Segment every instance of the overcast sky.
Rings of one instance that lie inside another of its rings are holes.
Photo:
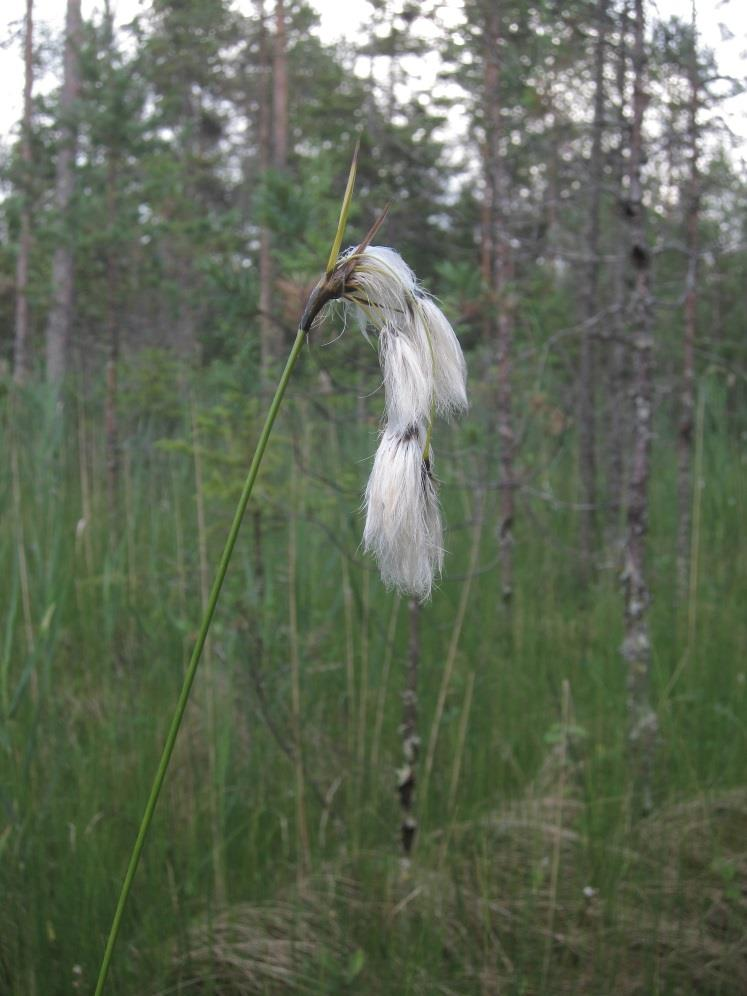
[[[699,32],[702,41],[716,52],[721,73],[743,79],[747,76],[747,2],[743,0],[696,0]],[[0,138],[4,140],[15,127],[20,115],[23,75],[19,23],[24,16],[26,0],[0,0],[0,92],[3,96],[0,106]],[[353,37],[371,9],[365,0],[311,0],[313,6],[321,13],[321,36],[328,40],[346,36]],[[64,22],[65,0],[34,0],[34,16],[36,25],[46,25],[57,33],[61,30]],[[728,102],[721,112],[730,126],[742,139],[742,154],[747,157],[747,95]],[[689,19],[690,0],[657,0],[649,5],[649,18],[652,10],[662,18],[676,14]],[[147,4],[147,0],[110,0],[118,23],[125,23]],[[255,9],[253,0],[235,0],[235,6],[248,13]],[[99,4],[94,0],[82,0],[83,16],[90,14]],[[457,11],[461,8],[461,0],[446,0],[445,6]],[[10,40],[15,32],[15,44]]]

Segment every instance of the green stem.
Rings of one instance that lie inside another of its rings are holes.
[[[305,340],[305,331],[299,330],[270,406],[247,476],[220,561],[200,629],[186,673],[175,711],[135,842],[121,890],[103,957],[94,996],[102,996],[124,911],[176,740],[198,666],[242,521],[275,420],[289,380]]]

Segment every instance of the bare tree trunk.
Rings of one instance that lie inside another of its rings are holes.
[[[484,95],[486,142],[486,184],[491,214],[491,245],[493,257],[491,268],[493,298],[497,314],[496,329],[497,363],[497,413],[500,450],[499,554],[501,563],[502,595],[504,602],[509,605],[513,591],[514,458],[515,442],[512,412],[512,354],[513,320],[508,284],[511,278],[511,255],[505,215],[505,176],[501,157],[500,56],[501,27],[498,4],[488,3],[485,11],[484,32]]]
[[[420,619],[421,607],[416,598],[409,601],[409,635],[408,658],[405,689],[403,693],[403,721],[401,726],[403,750],[403,765],[398,774],[398,790],[402,812],[401,837],[404,855],[407,860],[411,854],[417,830],[417,822],[414,816],[414,796],[416,781],[415,771],[420,747],[420,739],[417,732],[418,676],[421,649],[420,638]]]
[[[643,120],[646,98],[644,90],[645,53],[643,0],[635,0],[633,67],[634,79],[632,126],[629,163],[629,185],[626,209],[629,232],[629,261],[632,277],[629,315],[633,364],[633,450],[628,492],[627,523],[625,546],[624,587],[625,630],[622,653],[627,665],[629,720],[629,746],[634,778],[634,813],[645,813],[651,810],[653,768],[658,732],[658,721],[650,703],[651,646],[648,619],[650,594],[646,579],[645,552],[648,523],[648,498],[653,410],[653,347],[650,278],[651,255],[647,242],[644,205],[642,200]]]
[[[697,120],[700,92],[697,59],[697,44],[695,8],[693,3],[692,14],[692,46],[689,70],[690,98],[688,107],[690,171],[686,216],[686,234],[688,265],[684,312],[683,360],[678,437],[678,512],[677,573],[678,595],[682,601],[687,597],[689,573],[692,484],[692,464],[695,394],[695,381],[694,358],[697,329],[700,181],[699,172],[699,153]]]
[[[31,244],[31,171],[32,163],[31,140],[33,72],[33,0],[27,0],[24,40],[24,61],[25,73],[24,80],[21,158],[23,165],[23,181],[20,241],[16,272],[16,301],[15,324],[14,381],[21,385],[26,379],[29,367],[28,352],[29,329],[28,279]]]
[[[263,219],[260,230],[259,265],[259,280],[260,380],[263,391],[268,388],[274,351],[275,333],[272,316],[273,295],[272,291],[274,276],[271,249],[271,232]],[[264,2],[260,0],[258,10],[260,21],[259,54],[261,75],[260,80],[258,137],[260,177],[265,181],[272,160],[271,137],[271,73]]]
[[[607,348],[608,384],[608,398],[605,417],[607,465],[607,497],[612,516],[612,535],[616,543],[619,539],[620,511],[624,504],[623,495],[625,472],[625,452],[628,444],[629,428],[625,401],[627,360],[625,314],[627,291],[627,261],[625,251],[619,251],[615,270],[615,297],[616,311],[613,326],[615,335],[613,343]],[[626,172],[625,151],[629,145],[628,136],[629,129],[626,115],[628,64],[629,0],[624,0],[620,14],[616,80],[617,97],[619,104],[618,121],[619,141],[615,158],[616,181],[622,203],[625,197],[624,187]],[[624,245],[625,239],[621,237],[620,242]]]
[[[74,253],[69,225],[69,213],[74,191],[77,130],[74,114],[80,87],[79,51],[81,36],[81,19],[80,0],[67,0],[63,87],[60,102],[61,128],[61,143],[57,158],[56,179],[56,204],[63,235],[54,252],[52,271],[52,302],[46,329],[46,367],[48,382],[58,386],[65,376],[73,312],[74,278]]]
[[[278,171],[287,169],[288,145],[288,70],[285,10],[283,0],[276,0],[275,9],[275,31],[273,51],[273,165]]]
[[[590,196],[587,247],[589,258],[585,300],[585,325],[581,345],[579,371],[578,412],[579,434],[579,464],[583,509],[581,515],[581,569],[584,582],[588,582],[591,572],[591,563],[595,543],[597,495],[596,468],[595,384],[596,362],[594,347],[597,325],[596,317],[599,307],[599,280],[600,206],[603,174],[602,143],[605,101],[604,88],[604,71],[608,0],[597,0],[597,33],[595,49],[595,91],[590,170]]]
[[[493,240],[493,227],[492,194],[488,175],[489,151],[485,144],[481,149],[482,166],[484,181],[484,192],[480,210],[480,270],[484,287],[489,293],[490,306],[483,309],[482,320],[482,334],[486,345],[491,345],[494,335],[493,296],[493,263],[494,259]]]

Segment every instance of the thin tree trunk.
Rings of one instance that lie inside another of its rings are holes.
[[[480,270],[484,287],[488,291],[490,306],[483,309],[482,320],[482,332],[485,343],[491,345],[494,334],[493,305],[492,297],[493,291],[493,262],[494,258],[493,239],[492,193],[490,187],[488,171],[489,155],[488,149],[485,144],[481,150],[482,166],[484,181],[484,194],[480,209]]]
[[[687,597],[689,575],[693,437],[695,398],[695,383],[694,358],[697,329],[700,179],[697,117],[700,97],[698,76],[695,7],[693,2],[692,15],[692,45],[689,69],[690,97],[688,108],[690,170],[686,217],[686,234],[688,265],[684,313],[683,361],[678,438],[678,526],[677,555],[678,593],[681,600]]]
[[[74,275],[74,253],[69,215],[75,184],[75,160],[77,144],[77,127],[74,119],[75,107],[80,88],[80,67],[79,53],[81,34],[81,19],[80,0],[67,0],[63,87],[60,101],[61,131],[61,143],[57,158],[56,179],[56,206],[63,235],[54,251],[52,271],[52,302],[46,329],[46,368],[48,381],[55,385],[61,384],[66,372],[73,313]]]
[[[654,757],[658,735],[658,721],[650,703],[651,646],[648,619],[650,594],[646,578],[645,552],[648,523],[648,499],[653,409],[653,347],[650,281],[651,254],[647,242],[644,205],[642,200],[643,120],[646,98],[644,90],[645,53],[643,0],[635,0],[633,67],[634,79],[632,126],[629,163],[629,187],[626,208],[629,231],[629,261],[632,277],[629,316],[633,365],[633,450],[629,483],[625,548],[624,588],[625,632],[622,651],[627,667],[629,722],[628,735],[634,782],[634,813],[650,812],[652,805],[652,784]]]
[[[624,504],[625,454],[629,438],[629,429],[626,402],[626,375],[627,361],[625,314],[627,291],[627,254],[621,250],[618,255],[615,272],[615,293],[616,311],[614,323],[615,339],[607,351],[608,373],[608,402],[606,408],[606,435],[608,502],[612,515],[612,535],[615,542],[620,539],[620,511]],[[624,186],[626,174],[625,150],[629,144],[628,137],[629,127],[625,111],[627,99],[629,10],[629,0],[624,0],[620,15],[619,42],[617,56],[616,88],[619,105],[618,121],[619,141],[615,158],[616,181],[622,203],[625,198]],[[622,235],[619,242],[624,245],[626,238]]]
[[[590,196],[587,244],[589,259],[585,299],[585,325],[580,352],[578,404],[579,438],[579,464],[583,509],[581,513],[581,569],[584,582],[589,580],[595,542],[597,493],[596,474],[595,378],[596,374],[596,360],[594,346],[596,331],[596,317],[599,307],[599,280],[600,208],[603,173],[602,144],[605,105],[604,84],[604,70],[608,0],[597,0],[597,33],[595,49],[595,91],[590,170]]]
[[[417,831],[417,822],[414,815],[414,796],[416,781],[415,771],[420,747],[420,739],[417,732],[418,678],[421,649],[420,634],[420,619],[421,607],[416,598],[409,601],[409,635],[408,658],[405,689],[403,693],[403,719],[402,723],[403,765],[398,774],[398,790],[402,812],[401,837],[404,855],[406,859],[410,857]]]
[[[15,383],[22,384],[26,379],[29,367],[28,352],[29,329],[28,280],[31,245],[31,172],[32,162],[31,139],[33,73],[33,0],[27,0],[24,40],[24,61],[25,73],[24,80],[21,158],[23,165],[23,181],[20,240],[16,272],[16,293],[14,375]]]
[[[507,286],[511,278],[511,255],[506,226],[504,169],[500,150],[501,124],[499,51],[501,38],[501,28],[498,5],[491,3],[486,7],[484,39],[484,95],[486,142],[486,184],[491,213],[491,244],[493,255],[491,270],[493,298],[496,310],[497,396],[496,400],[500,456],[499,548],[501,566],[502,596],[505,604],[510,603],[513,591],[514,454],[515,446],[512,410],[512,355],[513,321],[510,296]]]
[[[285,10],[283,0],[276,0],[275,9],[275,31],[273,51],[273,166],[280,171],[287,169],[288,147],[288,66]]]
[[[271,232],[263,219],[260,230],[259,265],[259,278],[260,380],[263,391],[269,388],[272,362],[275,354],[274,346],[275,332],[272,318],[273,286],[274,275],[271,248]],[[260,22],[259,48],[260,76],[258,143],[260,175],[265,182],[272,159],[271,136],[271,106],[270,83],[271,70],[268,46],[266,20],[263,0],[260,0],[258,11]]]

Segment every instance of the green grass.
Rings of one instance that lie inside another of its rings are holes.
[[[420,835],[412,866],[404,870],[399,857],[395,784],[407,639],[407,607],[399,613],[376,764],[372,754],[392,600],[360,552],[360,496],[375,438],[379,400],[319,395],[301,378],[280,418],[259,483],[262,519],[247,515],[211,635],[212,664],[198,678],[123,924],[107,991],[120,994],[359,993],[742,993],[747,982],[746,903],[747,614],[746,466],[714,388],[708,396],[704,437],[703,496],[694,641],[685,660],[688,608],[675,604],[675,469],[670,427],[662,420],[655,448],[650,549],[655,700],[662,727],[655,814],[632,826],[627,811],[625,679],[619,654],[622,612],[614,543],[600,552],[601,568],[590,592],[580,590],[575,555],[578,520],[561,502],[575,499],[574,441],[531,428],[524,450],[540,468],[536,491],[551,490],[559,505],[525,494],[516,528],[516,599],[510,617],[501,607],[496,559],[494,489],[488,492],[485,521],[426,799],[419,794]],[[116,508],[108,508],[98,400],[71,401],[61,419],[43,393],[30,393],[3,405],[1,445],[8,458],[0,485],[0,991],[16,996],[91,992],[119,888],[201,614],[192,419],[187,404],[129,403],[123,415],[123,462]],[[449,533],[446,578],[422,614],[419,725],[425,751],[470,551],[477,487],[496,475],[492,436],[474,415],[462,428],[437,427],[434,442]],[[218,558],[259,424],[258,402],[223,384],[219,403],[198,403],[210,572]],[[301,675],[301,725],[311,866],[301,875],[291,713],[291,584],[296,591]],[[288,559],[289,521],[296,527],[297,559]],[[228,892],[222,900],[213,855],[215,848]],[[449,805],[456,757],[462,767]],[[465,697],[472,680],[474,691],[465,721]]]

